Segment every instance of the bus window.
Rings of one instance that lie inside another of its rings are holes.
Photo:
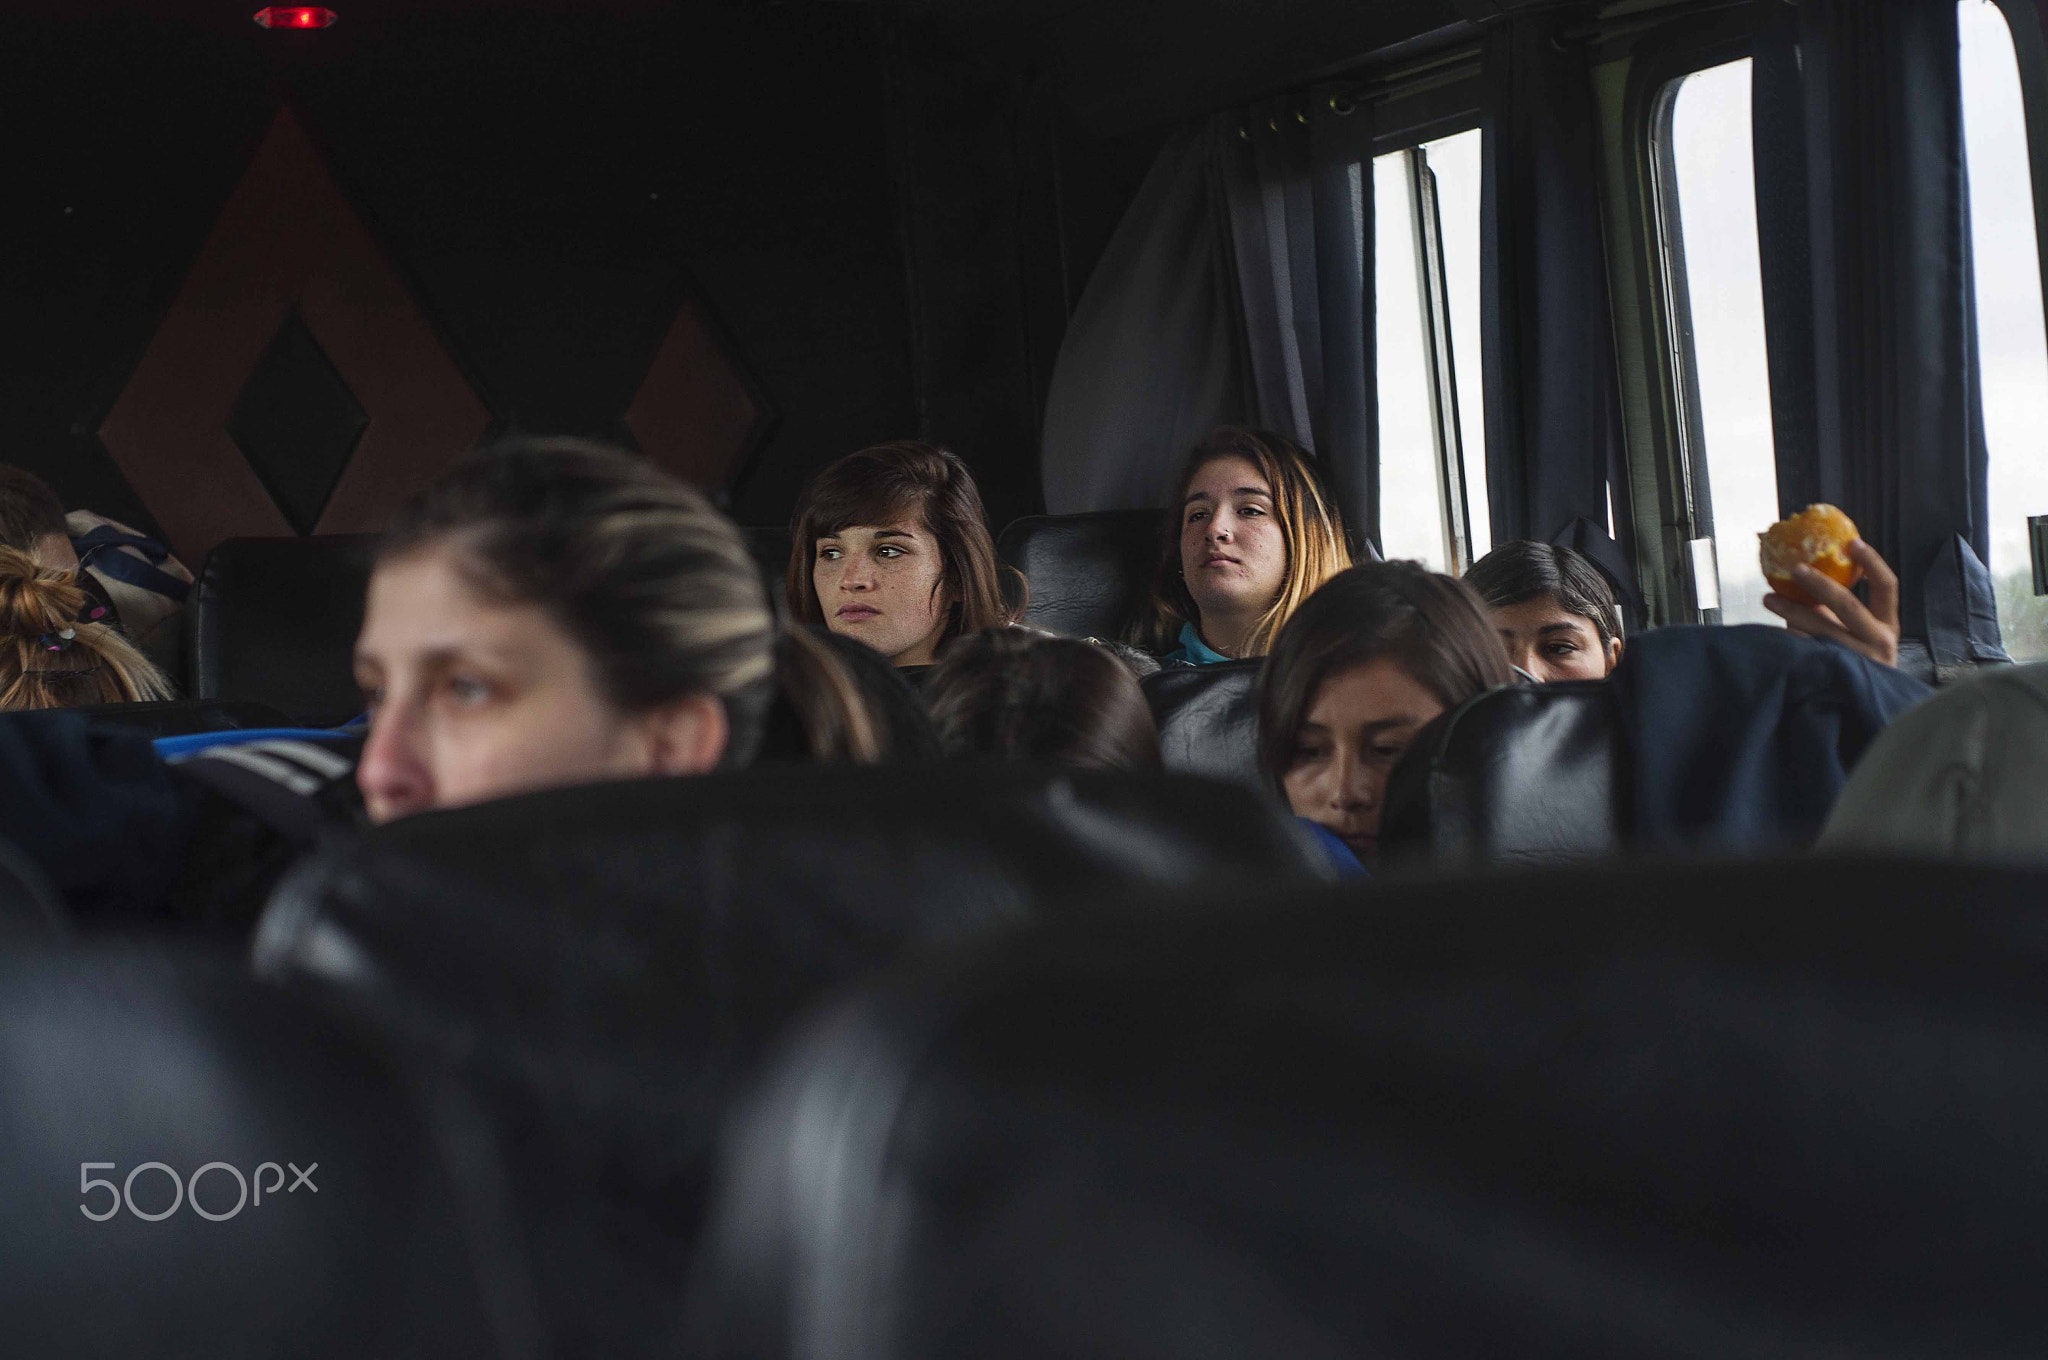
[[[1989,0],[1963,0],[1959,8],[1961,78],[1983,421],[1988,450],[1989,568],[1995,580],[2004,646],[2017,661],[2048,659],[2048,600],[2034,595],[2026,518],[2048,513],[2048,459],[2041,454],[2041,431],[2048,426],[2048,338],[2044,338],[2042,298],[2020,76],[2011,33],[1999,8]]]
[[[1460,418],[1464,490],[1469,510],[1471,559],[1476,560],[1492,548],[1486,475],[1480,308],[1481,132],[1475,129],[1426,144],[1423,148],[1436,180],[1440,210],[1456,397]]]
[[[1480,132],[1474,130],[1374,158],[1377,379],[1379,407],[1380,548],[1386,557],[1417,559],[1434,569],[1460,573],[1490,547],[1485,472],[1478,302],[1479,286]]]
[[[1674,313],[1683,319],[1673,345],[1691,351],[1676,366],[1693,379],[1680,398],[1692,409],[1689,469],[1696,495],[1704,483],[1719,569],[1719,598],[1723,622],[1778,623],[1762,605],[1764,587],[1755,537],[1779,518],[1755,204],[1751,127],[1751,61],[1746,58],[1680,77],[1667,87],[1668,131],[1659,141],[1663,182],[1671,189],[1662,224],[1673,290],[1684,289]]]

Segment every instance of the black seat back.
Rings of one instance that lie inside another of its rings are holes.
[[[291,717],[268,704],[235,700],[175,700],[159,702],[125,703],[85,706],[73,710],[93,722],[142,729],[155,738],[213,732],[290,727]]]
[[[193,669],[189,691],[194,698],[262,702],[307,725],[335,725],[361,712],[361,698],[353,677],[352,654],[363,617],[369,535],[227,539],[209,554],[187,605],[188,649]]]
[[[527,1131],[520,1163],[520,1219],[541,1263],[545,1311],[579,1354],[673,1354],[709,1149],[726,1101],[790,1018],[828,989],[921,943],[940,942],[1151,884],[1186,893],[1204,884],[1303,881],[1324,874],[1315,851],[1288,821],[1232,788],[1169,778],[940,765],[927,767],[765,767],[735,774],[560,790],[394,822],[313,862],[281,888],[257,933],[261,968],[404,1035],[411,1046],[473,1079],[497,1117]]]
[[[7,1352],[13,1355],[144,1358],[536,1355],[537,1336],[516,1318],[525,1280],[508,1241],[478,1234],[499,1189],[486,1142],[448,1156],[461,1130],[407,1083],[376,1048],[219,961],[118,952],[14,948],[0,953],[0,1236]],[[485,1289],[508,1291],[501,1314]]]
[[[1557,863],[1615,853],[1625,843],[1627,768],[1613,694],[1604,682],[1518,685],[1481,694],[1440,717],[1420,734],[1388,778],[1381,819],[1381,854],[1390,862],[1409,857],[1444,865],[1492,862],[1515,864]]]
[[[1142,619],[1149,604],[1151,581],[1159,550],[1160,512],[1151,510],[1023,517],[1005,526],[997,545],[1001,560],[1021,572],[1029,584],[1029,602],[1022,621],[1060,633],[1117,640]]]
[[[1049,930],[866,989],[807,1024],[732,1128],[703,1259],[701,1352],[725,1360],[1297,1356],[1943,1355],[2031,1352],[2048,1325],[2034,1251],[2047,1207],[2048,938],[2037,928],[2048,876],[1918,864],[1791,861],[1525,875],[1277,896],[1207,919],[1097,933]]]
[[[1261,660],[1249,659],[1199,667],[1171,666],[1145,678],[1140,682],[1158,730],[1163,760],[1168,770],[1231,780],[1253,788],[1264,788],[1257,761],[1257,719],[1255,687]]]
[[[747,526],[741,530],[779,613],[783,607],[783,591],[792,547],[790,530],[787,525],[771,526]]]
[[[68,934],[71,924],[66,904],[44,870],[12,842],[0,839],[0,944],[28,941],[50,941]]]

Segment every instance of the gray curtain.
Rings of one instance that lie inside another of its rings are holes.
[[[1231,275],[1222,267],[1227,246],[1214,195],[1214,134],[1205,123],[1177,131],[1162,149],[1100,260],[1072,316],[1050,382],[1043,431],[1041,466],[1047,510],[1055,514],[1160,506],[1169,493],[1173,470],[1200,436],[1216,424],[1244,419],[1248,411],[1243,379],[1247,366]]]
[[[1248,423],[1284,433],[1317,454],[1355,538],[1374,534],[1369,254],[1370,178],[1351,169],[1369,156],[1369,115],[1322,94],[1212,117],[1176,133],[1162,150],[1096,269],[1072,318],[1053,373],[1044,426],[1042,469],[1048,511],[1062,513],[1161,505],[1177,468],[1197,439],[1218,423]]]

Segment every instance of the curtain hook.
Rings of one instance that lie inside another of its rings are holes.
[[[1340,117],[1348,117],[1356,111],[1356,105],[1349,97],[1334,95],[1328,99],[1328,104],[1332,112]]]

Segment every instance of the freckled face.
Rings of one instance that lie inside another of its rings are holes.
[[[371,732],[356,774],[371,819],[380,822],[428,809],[458,806],[539,788],[656,773],[658,760],[643,728],[601,697],[583,652],[536,607],[491,602],[468,585],[445,552],[430,548],[380,565],[371,580],[354,666],[371,715]]]
[[[945,589],[939,543],[921,523],[901,523],[883,526],[851,526],[815,541],[812,571],[814,590],[829,630],[858,639],[901,666],[930,664],[948,622],[949,592]]]
[[[1200,610],[1238,613],[1263,610],[1277,598],[1284,583],[1288,564],[1285,540],[1273,508],[1273,491],[1251,461],[1227,456],[1202,465],[1190,483],[1181,511],[1180,553],[1183,575],[1190,595]]]
[[[1293,813],[1326,827],[1362,858],[1375,852],[1385,787],[1390,772],[1421,729],[1444,711],[1439,700],[1391,660],[1381,659],[1341,671],[1325,679],[1309,707],[1297,737],[1291,764],[1281,781]]]
[[[1566,611],[1547,594],[1510,606],[1489,610],[1512,662],[1544,682],[1606,678],[1620,657],[1621,639],[1612,639],[1603,647],[1594,623],[1580,615]]]

